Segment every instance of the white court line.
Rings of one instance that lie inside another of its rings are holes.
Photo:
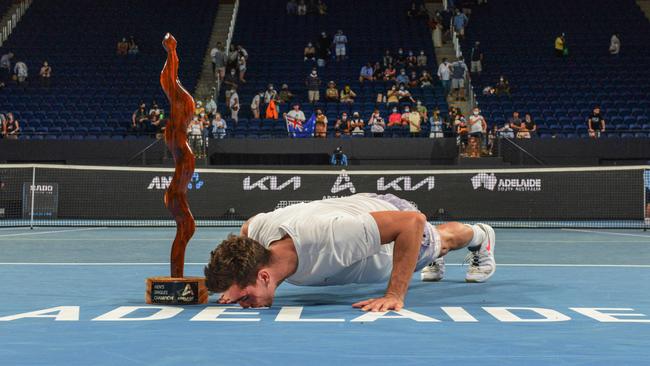
[[[28,227],[7,227],[5,228],[0,228],[0,231],[17,230],[25,230],[30,228]]]
[[[87,231],[91,230],[106,229],[102,227],[97,227],[99,228],[85,228],[81,229],[59,230],[54,231],[34,232],[21,233],[7,234],[0,234],[0,238],[5,237],[26,236],[33,235],[52,234],[57,233],[72,232]],[[93,239],[87,239],[86,240],[90,241]]]
[[[593,230],[581,229],[562,229],[560,230],[574,232],[590,233],[603,234],[611,235],[626,236],[639,237],[648,238],[650,241],[650,235],[635,234],[625,233],[621,233],[602,231]]]
[[[72,262],[0,262],[0,265],[31,266],[166,266],[170,264],[167,262],[80,262],[78,263]],[[507,263],[503,264],[499,263],[498,266],[509,267],[567,267],[569,268],[574,267],[579,268],[583,267],[606,268],[650,268],[650,264],[565,264],[525,263]],[[184,264],[195,266],[204,266],[208,263],[201,263],[191,262]],[[449,266],[462,266],[465,264],[459,263],[445,263]]]

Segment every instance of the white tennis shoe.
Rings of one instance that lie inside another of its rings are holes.
[[[445,271],[445,267],[444,258],[442,257],[437,259],[422,269],[420,274],[421,276],[421,280],[425,282],[434,282],[442,280],[444,276]]]
[[[496,237],[494,229],[488,225],[480,223],[477,224],[486,234],[486,239],[481,244],[479,250],[468,253],[464,261],[469,264],[465,279],[467,282],[484,282],[490,278],[495,273],[496,265],[494,254],[495,250],[495,241]]]

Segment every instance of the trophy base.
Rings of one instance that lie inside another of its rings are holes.
[[[206,304],[208,301],[208,291],[205,283],[205,279],[201,277],[184,277],[180,278],[170,277],[151,277],[146,279],[146,287],[145,300],[147,304],[183,305],[198,304]]]

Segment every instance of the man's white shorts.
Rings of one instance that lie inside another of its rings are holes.
[[[335,48],[336,57],[337,56],[345,56],[346,54],[346,46],[344,45],[337,45]]]

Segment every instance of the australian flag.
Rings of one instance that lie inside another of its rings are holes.
[[[290,117],[287,117],[287,129],[290,136],[298,138],[311,137],[313,136],[315,127],[315,121],[316,119],[315,114],[312,114],[310,118],[304,123],[301,122]]]

